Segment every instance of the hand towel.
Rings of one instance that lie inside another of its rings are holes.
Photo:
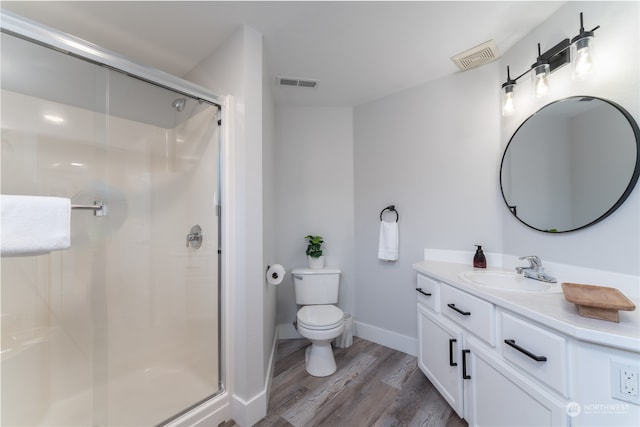
[[[0,236],[0,256],[23,256],[44,254],[54,250],[66,249],[70,247],[70,220],[71,204],[69,199],[56,197],[1,195],[0,200],[1,223]]]
[[[378,257],[380,260],[391,261],[398,261],[398,245],[399,241],[398,230],[398,222],[389,222],[381,221],[380,227],[379,240]]]

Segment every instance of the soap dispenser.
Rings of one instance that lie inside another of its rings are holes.
[[[486,268],[486,259],[481,246],[480,245],[476,245],[477,249],[473,259],[473,267],[476,268]]]

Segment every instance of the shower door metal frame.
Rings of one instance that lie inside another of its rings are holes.
[[[229,418],[228,392],[231,392],[229,382],[230,357],[229,348],[226,344],[229,312],[226,308],[229,295],[223,291],[228,262],[223,262],[222,247],[229,240],[223,236],[224,230],[229,230],[228,225],[223,224],[224,199],[222,192],[229,184],[220,186],[226,179],[223,165],[227,163],[222,157],[230,137],[226,122],[233,114],[226,100],[233,104],[233,98],[229,96],[220,96],[203,87],[160,70],[136,63],[119,54],[72,35],[60,31],[0,8],[0,31],[5,33],[86,61],[121,72],[129,76],[189,97],[217,106],[220,129],[218,140],[218,158],[219,191],[215,208],[215,214],[218,218],[218,314],[218,340],[219,388],[216,393],[201,401],[194,404],[163,423],[168,426],[177,426],[195,423],[221,415],[223,420]]]
[[[221,107],[224,99],[202,87],[157,69],[133,62],[123,56],[82,39],[46,26],[2,9],[0,14],[2,19],[0,24],[3,32],[22,38],[102,66],[106,66],[125,73],[131,76],[165,88]]]

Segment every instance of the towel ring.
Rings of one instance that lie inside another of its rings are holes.
[[[396,222],[398,222],[399,218],[399,214],[397,210],[395,209],[395,205],[391,205],[386,207],[380,212],[380,221],[384,220],[383,219],[383,213],[387,210],[396,214]]]

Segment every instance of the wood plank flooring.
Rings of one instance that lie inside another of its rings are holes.
[[[353,346],[345,349],[333,349],[338,369],[333,375],[323,378],[317,378],[305,373],[304,350],[310,344],[307,339],[281,340],[278,344],[278,350],[267,415],[256,427],[292,426],[297,427],[323,426],[342,427],[396,426],[461,427],[468,425],[460,419],[417,367],[416,358],[354,336]],[[231,421],[221,426],[232,427],[237,425]]]

